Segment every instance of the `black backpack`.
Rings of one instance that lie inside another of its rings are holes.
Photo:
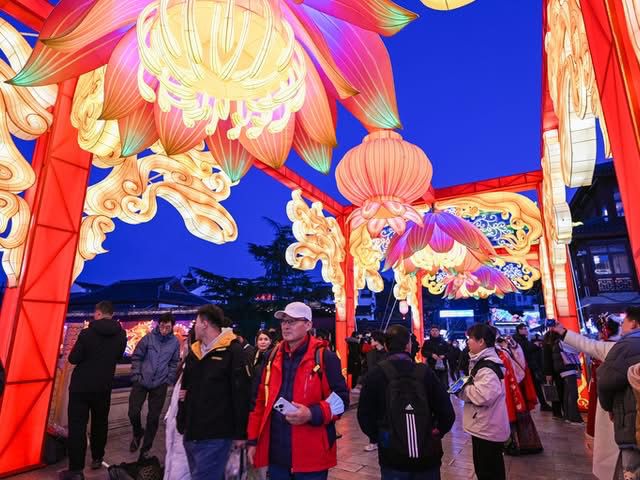
[[[385,360],[378,364],[384,373],[388,381],[386,392],[386,414],[381,427],[382,438],[380,439],[381,447],[388,450],[387,454],[393,457],[395,462],[405,462],[412,463],[430,453],[432,449],[432,436],[433,420],[424,382],[427,368],[425,364],[413,364],[414,368],[410,372],[404,373],[398,371],[391,361]]]

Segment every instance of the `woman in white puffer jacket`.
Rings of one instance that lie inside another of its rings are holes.
[[[166,454],[165,461],[164,480],[191,480],[190,472],[186,454],[183,444],[183,436],[178,432],[176,419],[178,411],[179,394],[182,380],[182,375],[174,387],[169,408],[165,417],[166,429],[165,436]]]
[[[608,480],[613,479],[619,451],[614,439],[614,425],[598,401],[596,408],[594,441],[593,446],[593,473],[599,480]],[[612,337],[607,341],[592,340],[572,331],[566,330],[562,325],[551,328],[562,336],[565,343],[577,350],[590,356],[594,359],[603,362],[613,346],[618,337]]]

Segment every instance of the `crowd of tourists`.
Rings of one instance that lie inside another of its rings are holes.
[[[597,341],[554,325],[542,336],[531,337],[524,323],[509,337],[490,324],[474,324],[466,333],[466,346],[462,351],[456,341],[446,341],[436,325],[421,346],[405,326],[393,325],[384,332],[354,333],[347,339],[349,380],[360,392],[356,420],[369,441],[364,450],[377,451],[383,480],[441,479],[442,440],[455,423],[454,402],[463,402],[462,426],[471,437],[474,470],[478,480],[506,479],[504,455],[540,454],[544,448],[531,414],[536,408],[571,427],[584,423],[578,405],[578,382],[582,373],[580,352],[596,361],[592,401],[596,401],[593,470],[598,479],[640,479],[640,429],[636,427],[636,396],[640,397],[640,309],[629,308],[621,324],[610,319]],[[164,479],[223,479],[246,462],[251,480],[323,480],[337,463],[337,421],[349,407],[350,395],[339,358],[326,333],[313,331],[312,310],[303,302],[294,302],[274,314],[281,328],[259,331],[251,343],[217,305],[205,305],[198,310],[193,326],[182,347],[172,331],[176,321],[171,314],[162,315],[153,331],[138,343],[132,355],[132,383],[128,413],[132,429],[131,452],[139,452],[140,463],[149,459],[169,388],[173,387],[166,415]],[[88,421],[91,417],[90,441],[91,469],[103,467],[114,370],[126,347],[126,334],[114,317],[110,302],[99,302],[89,327],[81,332],[68,360],[75,366],[69,389],[69,469],[59,475],[64,480],[84,479]],[[140,416],[145,402],[148,408],[144,427]]]

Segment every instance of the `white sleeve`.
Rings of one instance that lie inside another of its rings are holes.
[[[615,342],[599,341],[590,339],[572,331],[567,331],[564,341],[565,343],[579,351],[587,354],[599,361],[604,361],[609,351],[615,344]]]

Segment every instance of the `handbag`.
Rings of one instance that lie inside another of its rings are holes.
[[[246,480],[248,475],[248,466],[246,448],[234,448],[231,452],[225,468],[225,480]]]
[[[547,403],[557,402],[561,401],[559,395],[557,388],[554,384],[543,384],[542,386],[545,399]]]

